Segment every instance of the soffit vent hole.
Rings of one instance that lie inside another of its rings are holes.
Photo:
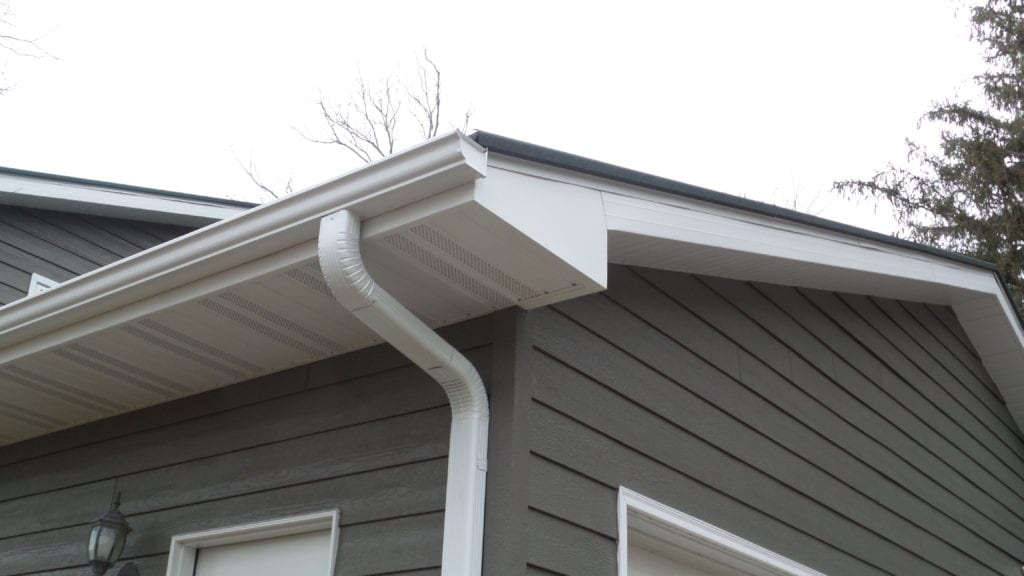
[[[541,294],[506,273],[432,227],[421,224],[411,228],[411,232],[429,243],[456,260],[499,286],[508,293],[513,294],[516,300],[527,300]]]
[[[384,238],[385,242],[416,260],[447,279],[466,292],[475,295],[494,307],[502,307],[514,304],[513,300],[489,286],[471,276],[452,263],[442,258],[422,246],[416,241],[406,236],[395,233]]]

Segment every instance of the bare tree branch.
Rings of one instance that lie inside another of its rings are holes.
[[[440,123],[441,97],[441,75],[438,67],[425,50],[422,61],[418,61],[418,91],[407,90],[407,95],[411,102],[416,105],[418,112],[415,117],[421,128],[421,132],[426,140],[437,135]]]
[[[361,73],[357,76],[355,90],[345,107],[331,105],[320,93],[317,103],[325,129],[325,136],[319,136],[303,131],[298,132],[311,143],[339,145],[365,163],[393,154],[400,144],[401,127],[410,117],[419,127],[419,135],[425,139],[435,137],[441,129],[441,71],[425,50],[418,62],[415,87],[411,88],[390,75],[374,86],[368,85]],[[460,129],[467,130],[472,111],[467,109]]]
[[[332,103],[320,92],[316,101],[322,127],[314,131],[295,128],[301,137],[312,143],[338,146],[365,163],[391,155],[400,147],[403,136],[416,131],[403,128],[407,125],[418,125],[420,137],[427,139],[437,136],[443,124],[441,114],[441,71],[425,50],[417,61],[418,67],[415,82],[412,87],[392,74],[373,84],[367,82],[361,72],[357,75],[353,91],[344,107]],[[257,187],[274,198],[291,192],[291,180],[284,192],[271,189],[260,177],[252,161],[247,165],[235,159]],[[473,110],[466,110],[460,126],[451,126],[467,132]]]
[[[10,53],[17,57],[34,58],[57,58],[39,45],[40,38],[31,38],[15,33],[13,21],[14,12],[7,0],[0,0],[0,51]],[[8,91],[8,86],[0,85],[0,95]]]
[[[469,109],[468,107],[464,113],[462,124],[458,126],[453,126],[453,128],[465,133],[469,131],[469,127],[471,120],[472,115],[474,112],[471,106]]]
[[[15,13],[7,0],[0,0],[0,48],[17,56],[33,58],[55,57],[38,44],[42,37],[34,38],[28,38],[13,32],[15,26],[13,22]]]
[[[343,114],[339,111],[334,112],[330,111],[322,93],[317,101],[324,123],[330,133],[330,138],[318,138],[301,131],[299,132],[304,138],[313,143],[338,145],[350,151],[364,162],[370,162],[373,158],[370,151],[366,146],[368,137],[364,134],[349,121],[347,113]]]
[[[286,181],[284,190],[280,192],[265,184],[259,175],[258,171],[255,166],[251,158],[246,166],[236,155],[235,159],[239,166],[247,175],[252,182],[265,193],[275,199],[293,193],[293,179],[290,178]]]

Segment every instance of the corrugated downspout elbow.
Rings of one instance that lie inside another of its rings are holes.
[[[452,410],[442,563],[442,576],[478,576],[481,572],[488,422],[489,416],[487,395],[478,372],[467,359],[377,284],[364,268],[360,250],[360,220],[347,209],[321,219],[318,250],[321,269],[335,299],[367,326],[426,372],[441,385],[448,397]]]

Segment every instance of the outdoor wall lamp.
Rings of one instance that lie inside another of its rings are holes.
[[[131,529],[123,514],[119,510],[121,492],[116,492],[116,488],[108,511],[93,523],[88,546],[88,559],[95,576],[101,576],[106,573],[109,568],[118,561],[124,548],[127,536]]]

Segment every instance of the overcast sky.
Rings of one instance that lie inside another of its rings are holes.
[[[426,48],[443,71],[444,110],[454,123],[471,106],[473,127],[738,195],[809,209],[823,216],[885,231],[892,225],[868,206],[853,207],[828,195],[832,180],[866,176],[905,155],[904,138],[914,135],[917,121],[932,101],[970,91],[970,77],[982,69],[977,49],[968,39],[967,10],[951,0],[751,1],[424,2],[277,1],[10,0],[20,32],[35,37],[56,59],[6,59],[3,80],[13,88],[0,99],[0,165],[218,196],[253,199],[259,195],[235,160],[253,160],[268,182],[293,177],[299,189],[352,169],[359,163],[339,149],[307,143],[295,130],[317,131],[317,94],[345,103],[359,71],[370,81],[391,73],[412,78],[417,54]]]

